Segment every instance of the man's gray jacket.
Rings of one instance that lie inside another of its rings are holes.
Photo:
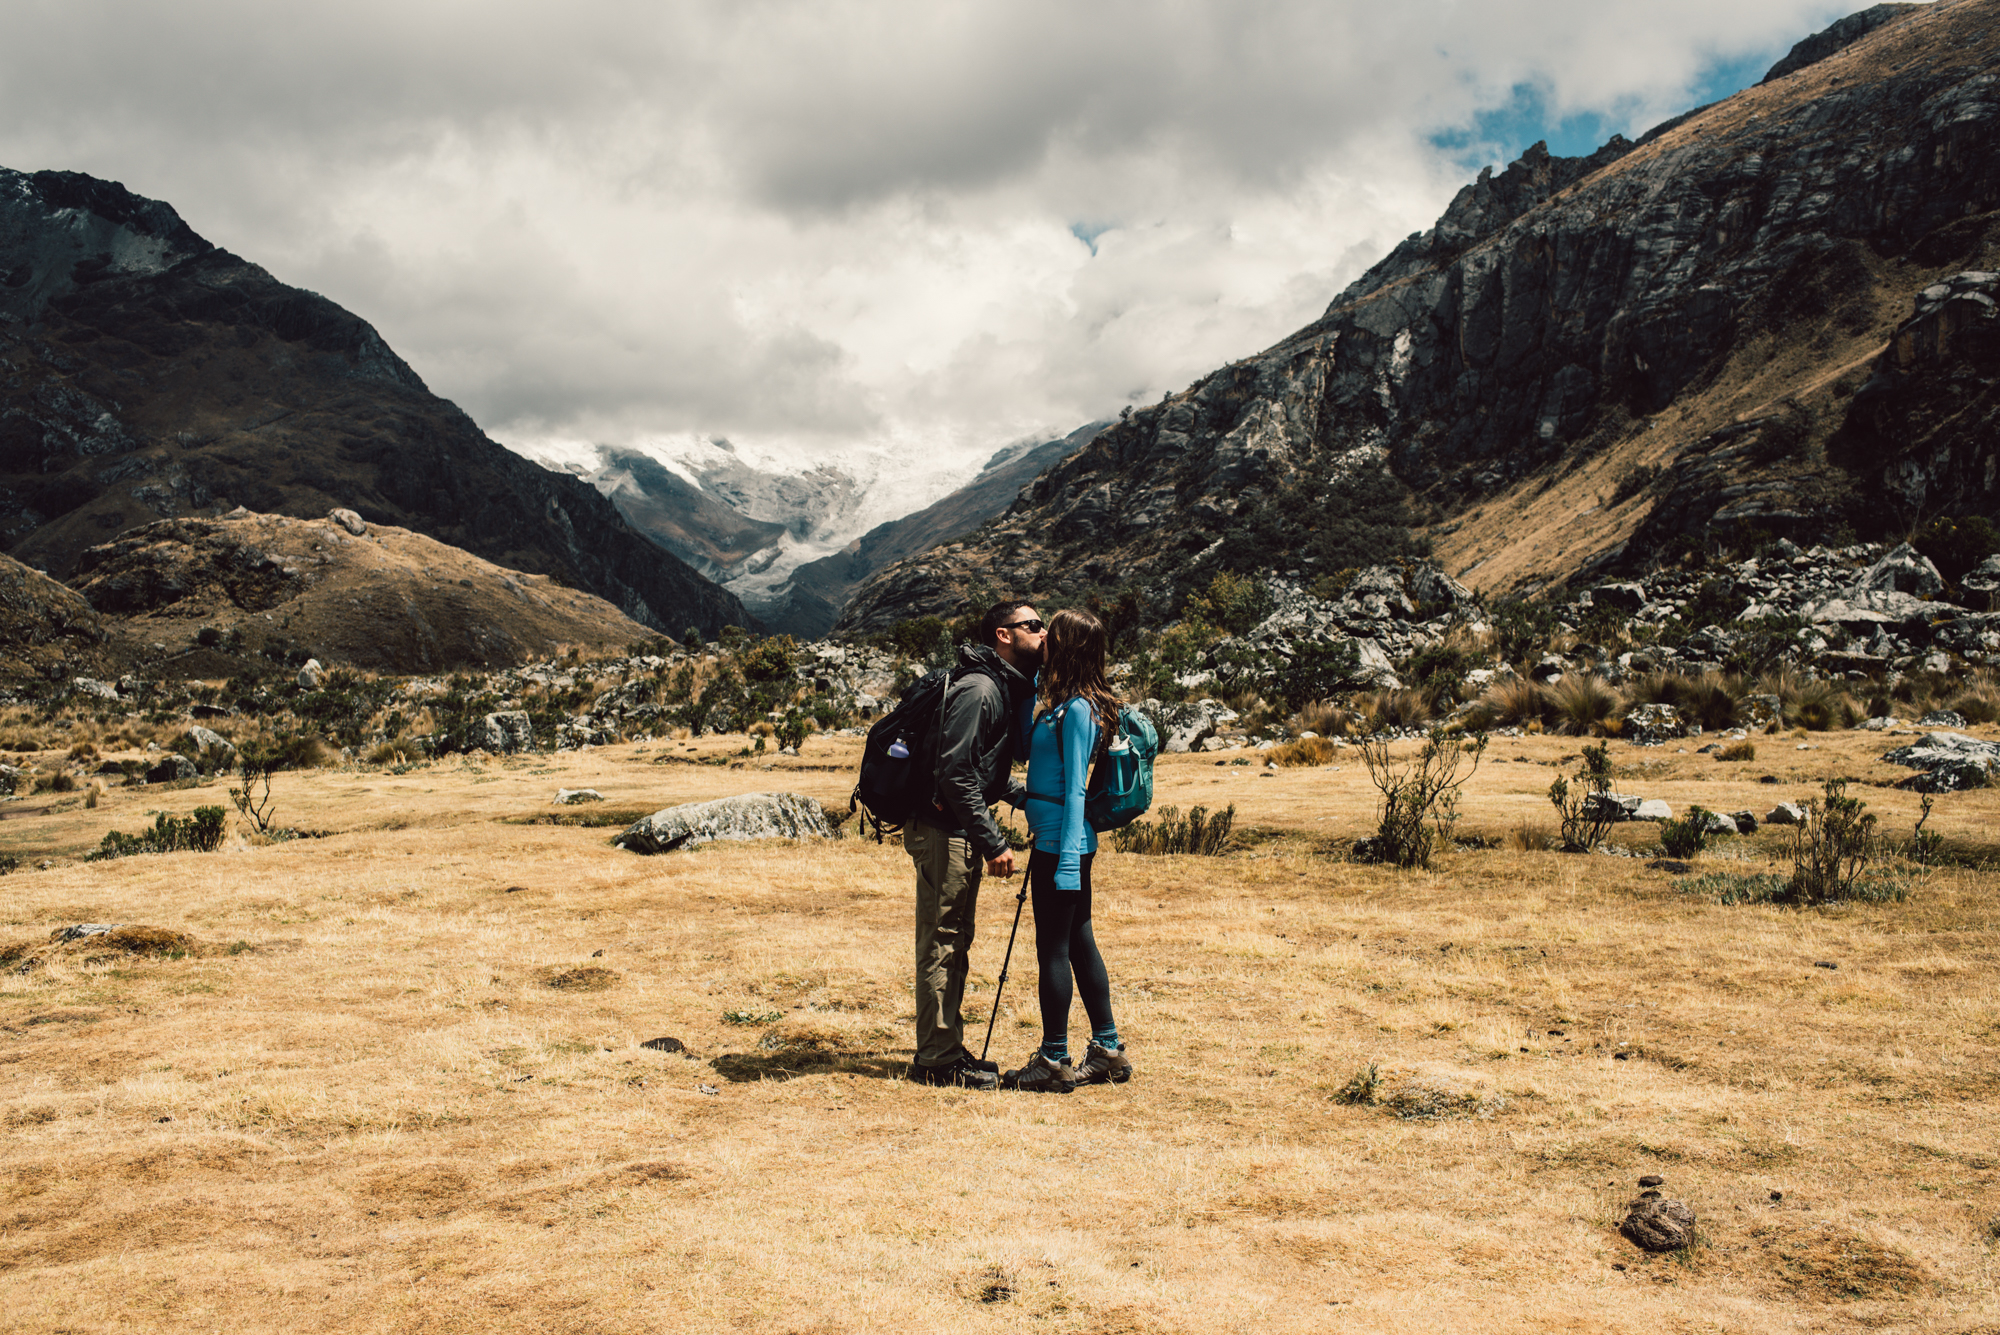
[[[982,859],[992,860],[1009,847],[989,809],[1001,800],[1018,806],[1026,798],[1023,784],[1012,775],[1019,706],[1033,694],[1034,684],[989,646],[961,645],[958,650],[961,674],[948,688],[939,740],[936,807],[918,818],[947,832],[964,834]]]

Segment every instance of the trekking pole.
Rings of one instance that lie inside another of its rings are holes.
[[[1017,908],[1002,966],[996,986],[995,996],[989,1014],[989,1023],[979,1060],[985,1061],[996,1021],[1001,994],[1008,976],[1008,967],[1023,907],[1028,897],[1028,882],[1026,872],[1023,868],[1022,885],[1017,897]]]

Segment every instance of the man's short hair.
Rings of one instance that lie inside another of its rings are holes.
[[[997,631],[1004,628],[1017,619],[1016,613],[1033,605],[1021,600],[1007,600],[995,604],[986,611],[980,623],[980,643],[988,648],[995,647]]]

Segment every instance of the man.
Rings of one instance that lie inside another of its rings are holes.
[[[1012,774],[1018,707],[1031,696],[1042,655],[1045,627],[1030,605],[1010,600],[991,607],[982,618],[978,642],[959,647],[960,674],[946,692],[939,743],[936,804],[906,822],[903,838],[916,870],[916,976],[917,1052],[907,1078],[924,1083],[990,1089],[997,1087],[997,1063],[976,1060],[964,1046],[961,1008],[982,872],[1007,877],[1015,872],[1015,857],[989,809],[1002,799],[1018,806],[1026,794]]]

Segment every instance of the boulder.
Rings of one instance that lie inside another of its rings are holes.
[[[646,854],[662,853],[715,841],[743,841],[774,838],[832,838],[833,831],[818,800],[797,793],[754,793],[667,808],[631,825],[615,843],[626,850]]]
[[[1639,583],[1621,582],[1602,585],[1591,591],[1593,606],[1628,613],[1635,613],[1645,606],[1647,601],[1646,590]]]
[[[332,522],[354,536],[365,536],[369,530],[366,523],[354,510],[343,508],[335,508],[329,512],[327,518]]]
[[[1774,826],[1792,826],[1804,824],[1806,817],[1806,810],[1798,804],[1789,802],[1780,802],[1764,816],[1764,823]]]
[[[1162,749],[1169,752],[1188,753],[1223,724],[1236,722],[1238,715],[1213,699],[1203,699],[1179,704],[1163,704],[1149,700],[1142,706],[1153,719],[1162,740]]]
[[[71,678],[70,687],[74,693],[104,700],[116,702],[120,699],[119,693],[114,685],[103,681],[84,677]]]
[[[15,766],[0,764],[0,791],[9,794],[14,793],[22,780],[26,775],[26,771]]]
[[[227,739],[207,728],[198,725],[190,727],[182,740],[194,753],[200,767],[215,770],[227,770],[236,766],[237,750]]]
[[[553,803],[559,805],[573,805],[603,801],[602,795],[593,789],[559,789],[554,796]]]
[[[1691,1242],[1696,1219],[1693,1211],[1685,1203],[1663,1197],[1658,1191],[1647,1191],[1630,1205],[1628,1214],[1620,1226],[1620,1232],[1639,1247],[1650,1252],[1669,1252],[1685,1247]]]
[[[469,740],[471,745],[495,754],[509,754],[532,749],[533,741],[532,727],[528,714],[523,711],[505,711],[485,715]]]
[[[199,772],[193,761],[178,753],[168,752],[146,772],[146,781],[150,784],[197,778]]]
[[[1945,582],[1933,563],[1921,555],[1908,543],[1903,543],[1884,555],[1848,588],[1851,594],[1874,592],[1898,592],[1922,598],[1934,596],[1944,590]]]
[[[315,657],[307,661],[298,672],[296,680],[298,685],[308,690],[317,690],[321,686],[325,670]]]
[[[1633,707],[1626,715],[1621,736],[1637,745],[1647,747],[1660,745],[1668,740],[1700,735],[1700,725],[1679,715],[1675,706],[1664,704],[1647,704]]]
[[[1961,729],[1969,726],[1968,721],[1962,714],[1951,710],[1933,710],[1924,715],[1916,722],[1919,727],[1942,729]]]
[[[1605,819],[1615,823],[1633,820],[1644,799],[1636,795],[1612,793],[1588,794],[1585,801],[1584,814],[1588,819]]]
[[[1767,728],[1782,721],[1783,710],[1781,697],[1774,693],[1759,693],[1746,696],[1740,704],[1741,715],[1749,725],[1758,728]]]
[[[1757,816],[1750,810],[1741,810],[1736,812],[1730,813],[1729,818],[1735,828],[1734,832],[1741,835],[1746,835],[1754,833],[1758,827],[1759,822]]]
[[[2000,592],[2000,552],[1986,557],[1984,561],[1963,577],[1959,584],[1966,592],[1990,597]]]
[[[1877,731],[1888,731],[1901,726],[1901,721],[1894,716],[1880,716],[1863,720],[1855,725],[1856,730]]]
[[[1460,607],[1473,601],[1472,591],[1430,562],[1420,562],[1411,571],[1407,582],[1410,595],[1428,612]]]
[[[1548,684],[1559,681],[1569,669],[1569,664],[1561,657],[1554,655],[1547,655],[1535,664],[1528,673],[1530,679],[1539,684]]]
[[[1698,816],[1701,832],[1708,835],[1726,835],[1733,836],[1739,834],[1739,827],[1734,817],[1713,811],[1703,810]],[[1691,821],[1698,819],[1696,813],[1691,811],[1685,819]]]
[[[1885,762],[1920,770],[1920,774],[1904,785],[1919,791],[1947,792],[1984,787],[2000,770],[2000,743],[1985,742],[1956,732],[1939,731],[1930,733],[1917,743],[1892,750],[1883,756]]]
[[[1663,822],[1673,818],[1673,811],[1670,805],[1662,799],[1645,799],[1639,803],[1631,818],[1636,821],[1651,822]]]

